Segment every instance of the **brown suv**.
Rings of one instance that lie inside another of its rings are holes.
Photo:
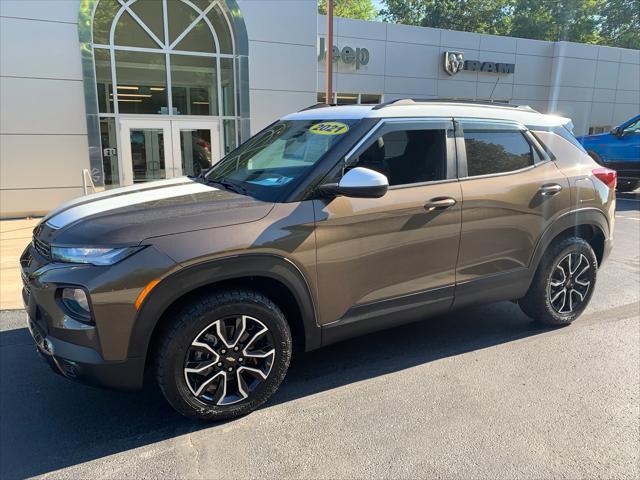
[[[270,125],[200,176],[143,184],[80,198],[53,211],[35,229],[32,244],[21,257],[29,326],[39,350],[58,374],[83,381],[121,389],[140,389],[145,372],[152,372],[169,402],[182,414],[199,419],[217,419],[245,414],[266,401],[283,381],[294,347],[307,351],[353,336],[440,314],[468,305],[516,299],[528,316],[550,325],[567,325],[583,312],[594,290],[597,269],[611,248],[616,173],[594,163],[566,127],[570,120],[541,114],[527,107],[473,103],[402,100],[379,105],[312,108],[288,116]]]

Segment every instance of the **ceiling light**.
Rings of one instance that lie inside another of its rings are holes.
[[[130,94],[118,93],[118,97],[128,97],[145,98],[149,98],[153,96],[150,94]]]

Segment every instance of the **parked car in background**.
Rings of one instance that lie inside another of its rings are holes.
[[[637,189],[640,185],[640,114],[617,126],[607,133],[577,137],[592,158],[601,165],[617,171],[618,177],[618,192],[628,192]]]
[[[587,306],[596,285],[597,271],[611,249],[617,172],[596,164],[565,126],[570,121],[520,106],[402,99],[378,105],[311,108],[286,116],[263,130],[200,175],[137,185],[86,196],[63,205],[42,219],[21,259],[28,325],[38,349],[56,372],[68,378],[120,389],[139,389],[148,371],[173,407],[188,417],[213,420],[238,416],[257,408],[273,394],[286,374],[293,349],[312,350],[341,340],[469,306],[505,300],[516,300],[526,315],[546,325],[568,326]]]

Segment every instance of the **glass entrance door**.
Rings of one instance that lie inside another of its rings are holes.
[[[215,120],[192,121],[188,120],[122,119],[120,123],[120,137],[122,154],[121,163],[121,186],[188,175],[197,175],[221,158],[219,122]]]
[[[173,157],[180,160],[181,175],[197,175],[202,171],[208,168],[215,163],[221,158],[219,125],[218,121],[198,121],[179,120],[172,121],[173,151]]]

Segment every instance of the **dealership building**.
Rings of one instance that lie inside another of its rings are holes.
[[[317,0],[0,0],[0,216],[6,218],[46,213],[61,202],[91,191],[199,172],[254,133],[281,116],[323,100],[326,18],[317,15]],[[489,99],[529,105],[540,111],[572,117],[576,134],[604,131],[640,112],[640,51],[565,42],[551,42],[337,18],[334,27],[334,103],[375,103],[403,97]]]

